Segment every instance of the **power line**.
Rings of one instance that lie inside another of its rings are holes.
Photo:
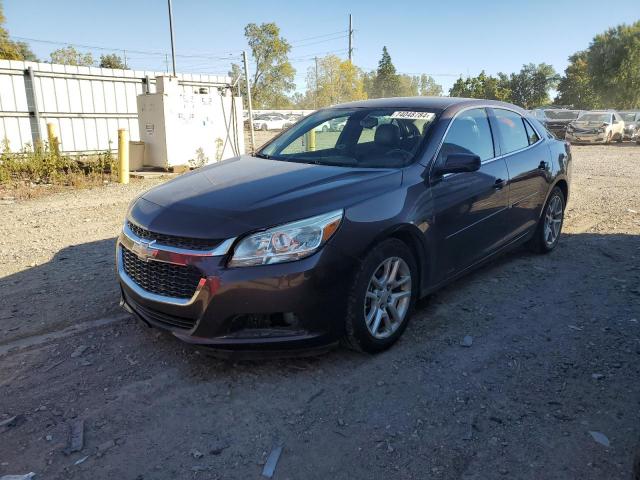
[[[331,38],[327,38],[327,39],[310,42],[304,44],[292,45],[291,49],[295,49],[323,43],[329,42],[346,38],[350,35],[347,34],[342,34],[342,35]]]
[[[109,47],[90,45],[81,44],[70,42],[54,41],[50,40],[38,39],[27,37],[11,36],[11,40],[24,41],[46,44],[78,47],[80,48],[96,50],[112,52],[125,50],[129,53],[132,53],[151,56],[161,56],[163,57],[168,53],[163,51],[149,51],[118,47]],[[227,59],[227,56],[222,56],[226,54],[230,57],[242,51],[237,49],[236,51],[231,51],[216,53],[181,54],[177,55],[177,57],[186,58],[194,58],[217,59],[223,60]]]
[[[309,40],[313,40],[319,38],[336,35],[339,34],[343,34],[346,32],[342,30],[341,31],[324,34],[305,38],[296,40],[291,42],[293,44],[306,41]]]
[[[303,55],[298,57],[289,58],[289,63],[297,63],[312,60],[317,56],[325,56],[330,54],[339,53],[344,53],[349,49],[343,48],[341,49],[333,50],[331,51],[319,52],[308,54]]]

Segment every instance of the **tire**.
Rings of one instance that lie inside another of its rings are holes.
[[[368,252],[354,276],[347,301],[347,312],[345,322],[345,336],[343,340],[348,347],[361,352],[376,353],[388,349],[399,339],[408,324],[418,293],[418,273],[416,261],[409,247],[403,242],[392,237],[380,243]],[[395,278],[394,286],[379,283],[386,278]],[[385,262],[390,262],[387,271]],[[395,270],[395,277],[391,276]],[[366,321],[369,314],[370,321]]]
[[[268,128],[267,124],[263,124],[261,128],[262,131],[267,131],[268,129]]]
[[[559,240],[563,223],[566,201],[563,193],[558,187],[554,187],[545,205],[544,209],[533,236],[527,243],[528,248],[535,253],[548,253],[555,249]],[[547,223],[553,220],[560,222],[555,224],[557,227],[557,232],[553,224],[548,227],[553,229],[553,237],[550,242],[549,230],[547,228]]]
[[[621,132],[616,140],[617,143],[622,143],[624,138],[624,134],[622,133]]]
[[[608,145],[609,144],[611,143],[612,138],[612,134],[613,133],[609,132],[606,138],[604,143]]]

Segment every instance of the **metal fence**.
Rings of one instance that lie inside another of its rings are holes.
[[[11,151],[17,151],[40,140],[46,140],[46,123],[54,123],[57,128],[61,151],[69,153],[85,153],[117,148],[117,129],[122,128],[129,129],[131,140],[139,140],[137,117],[136,96],[145,92],[155,93],[155,77],[166,73],[159,72],[107,69],[103,68],[70,66],[44,63],[0,60],[0,141],[7,140]],[[185,93],[203,88],[230,87],[231,77],[224,76],[189,74],[178,74],[179,83]]]

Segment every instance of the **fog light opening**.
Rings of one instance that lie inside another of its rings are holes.
[[[268,330],[275,331],[286,331],[298,329],[300,324],[298,316],[292,312],[277,312],[268,314],[244,314],[233,317],[228,324],[227,334],[234,334],[243,331],[247,332],[252,331]]]

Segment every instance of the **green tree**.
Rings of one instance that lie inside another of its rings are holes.
[[[120,56],[114,53],[115,54],[108,54],[100,56],[100,61],[99,65],[101,68],[122,69],[130,69],[124,62]]]
[[[594,91],[606,106],[618,108],[634,108],[640,106],[640,20],[630,25],[620,25],[596,36],[587,51],[587,60],[588,70]]]
[[[511,102],[528,109],[544,105],[550,103],[549,90],[555,87],[558,83],[559,77],[552,66],[544,63],[536,65],[531,63],[523,66],[520,72],[511,74],[509,82],[511,93]]]
[[[240,90],[240,95],[246,98],[246,84],[243,71],[241,67],[235,63],[231,63],[231,70],[228,71],[228,76],[232,78],[232,82],[237,82],[236,84]],[[236,88],[233,93],[236,94],[237,90]]]
[[[434,78],[425,74],[421,74],[419,81],[419,95],[424,96],[442,96],[443,91],[442,86],[437,83]]]
[[[4,26],[6,20],[3,11],[2,4],[0,1],[0,59],[34,61],[38,61],[35,55],[31,50],[29,46],[24,42],[15,42],[10,40],[8,31]]]
[[[376,98],[395,97],[402,95],[403,86],[403,82],[398,74],[397,75],[396,69],[392,62],[391,57],[385,45],[382,52],[382,56],[378,64],[378,68],[376,72],[372,87],[372,97]],[[406,88],[406,79],[404,87]]]
[[[286,94],[295,88],[294,80],[295,71],[288,59],[291,46],[280,34],[280,28],[274,23],[265,23],[258,25],[252,23],[245,26],[245,36],[250,47],[255,66],[254,74],[251,80],[251,84],[253,105],[257,108],[265,107],[270,108],[283,108],[291,103]]]
[[[313,101],[314,109],[330,105],[367,98],[364,88],[362,72],[348,60],[342,60],[334,55],[328,55],[318,60],[317,77],[315,66],[308,68],[307,79],[308,90],[305,97]]]
[[[509,78],[505,73],[498,73],[497,77],[488,75],[483,70],[477,77],[458,78],[450,90],[449,95],[453,97],[457,97],[476,98],[494,100],[507,101],[511,101],[511,90]]]
[[[60,48],[50,53],[51,63],[75,66],[90,66],[94,63],[92,54],[88,52],[84,53],[78,51],[72,46],[66,46],[68,47]]]
[[[553,103],[564,106],[571,106],[574,108],[587,110],[601,108],[602,104],[598,96],[594,91],[588,69],[588,55],[586,51],[581,51],[574,54],[569,57],[569,64],[565,70],[564,75],[560,80],[557,88],[558,94]]]
[[[37,57],[30,47],[26,42],[19,41],[14,43],[19,53],[20,59],[24,61],[28,61],[37,62],[39,61]]]

